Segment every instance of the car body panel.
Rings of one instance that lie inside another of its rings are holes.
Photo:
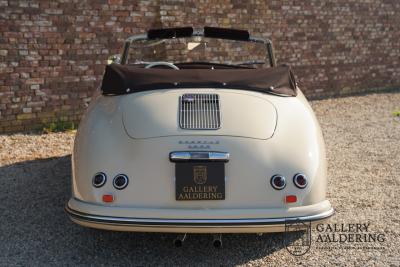
[[[171,136],[191,136],[196,135],[207,136],[211,135],[245,137],[259,139],[267,139],[272,136],[276,126],[277,116],[275,108],[262,94],[258,96],[239,90],[197,89],[185,89],[185,94],[194,94],[198,93],[209,94],[217,94],[221,97],[220,104],[221,113],[223,118],[221,128],[214,130],[193,130],[181,129],[177,123],[179,115],[179,101],[182,94],[182,90],[160,90],[149,92],[143,92],[127,95],[124,99],[122,104],[124,125],[127,132],[130,137],[138,139]],[[255,116],[252,114],[262,114],[262,116]]]
[[[283,199],[285,195],[296,194],[298,198],[296,205],[308,205],[325,199],[326,167],[324,146],[320,129],[308,104],[301,94],[295,98],[285,98],[257,93],[266,99],[279,109],[279,113],[274,137],[266,140],[225,135],[180,135],[143,139],[133,139],[125,132],[122,120],[123,112],[121,106],[122,96],[106,97],[99,95],[84,118],[76,136],[73,159],[73,195],[78,199],[89,202],[102,204],[102,194],[111,193],[117,194],[114,205],[128,207],[169,208],[174,207],[189,208],[277,208],[285,206]],[[175,202],[174,191],[174,164],[168,160],[169,152],[182,150],[209,150],[230,152],[231,158],[226,165],[226,201],[191,201]],[[309,177],[309,184],[306,189],[299,190],[290,181],[284,190],[278,191],[269,186],[269,178],[275,174],[281,174],[289,180],[297,173],[303,173]],[[130,177],[130,185],[123,191],[117,191],[109,180],[122,172]],[[107,174],[109,182],[101,188],[93,188],[91,180],[94,174],[101,171]],[[176,97],[188,91],[179,89],[175,93]],[[170,114],[177,124],[176,112]],[[226,89],[218,93],[223,96]]]

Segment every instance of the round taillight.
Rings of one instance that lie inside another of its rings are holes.
[[[303,189],[307,186],[308,182],[306,176],[303,174],[299,173],[297,174],[293,177],[293,181],[295,185],[295,186],[301,189]]]
[[[270,181],[273,188],[277,190],[281,190],[285,188],[286,184],[286,178],[281,175],[274,175],[271,179]]]
[[[113,185],[116,189],[121,190],[127,187],[129,180],[127,176],[123,174],[120,174],[116,176],[113,181]]]
[[[93,176],[92,181],[92,185],[97,188],[102,187],[106,182],[106,175],[104,173],[100,172],[98,173],[97,173]]]

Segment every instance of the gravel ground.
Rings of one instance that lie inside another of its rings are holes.
[[[384,234],[385,242],[363,244],[370,248],[352,247],[353,243],[316,243],[319,233],[313,227],[311,250],[303,256],[294,256],[288,253],[283,243],[284,234],[246,235],[223,235],[224,247],[220,249],[213,249],[210,235],[191,235],[182,248],[174,248],[171,243],[175,235],[114,232],[89,229],[78,226],[69,221],[63,211],[63,207],[69,196],[71,167],[70,156],[74,133],[60,133],[41,135],[0,135],[0,212],[1,216],[0,233],[0,265],[157,265],[246,265],[251,266],[268,265],[277,266],[300,265],[325,266],[333,265],[382,266],[400,266],[400,215],[398,195],[400,187],[400,117],[393,117],[392,112],[400,109],[400,93],[380,94],[315,101],[311,102],[321,124],[326,142],[329,172],[328,196],[337,212],[329,224],[369,223],[369,234]]]

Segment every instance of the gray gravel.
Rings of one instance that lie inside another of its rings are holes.
[[[338,244],[320,244],[324,249],[314,242],[317,234],[313,228],[313,243],[309,253],[296,257],[288,253],[283,244],[284,234],[246,235],[224,235],[224,247],[220,250],[212,248],[210,235],[191,235],[181,249],[172,247],[173,234],[155,234],[112,232],[89,229],[78,226],[69,221],[63,211],[63,207],[69,196],[71,168],[70,155],[73,139],[73,133],[38,135],[17,135],[0,136],[0,266],[21,265],[157,265],[246,265],[250,266],[269,265],[275,266],[302,265],[325,266],[333,265],[382,266],[400,266],[400,212],[399,208],[400,176],[400,118],[392,115],[393,110],[400,110],[400,92],[315,101],[311,102],[321,123],[326,142],[329,167],[329,181],[328,196],[337,212],[329,223],[370,223],[370,233],[381,233],[385,235],[385,242],[378,244],[380,249],[348,249]]]

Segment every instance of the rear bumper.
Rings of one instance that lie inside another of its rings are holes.
[[[192,233],[251,233],[274,232],[281,232],[285,231],[285,224],[292,222],[310,222],[313,224],[326,220],[334,214],[334,209],[329,206],[329,209],[315,214],[305,215],[293,217],[259,218],[229,218],[225,219],[213,218],[209,219],[187,218],[183,219],[171,218],[142,218],[115,216],[110,216],[87,213],[73,209],[68,203],[65,208],[66,213],[68,214],[72,221],[83,226],[101,229],[120,231],[155,232]]]

